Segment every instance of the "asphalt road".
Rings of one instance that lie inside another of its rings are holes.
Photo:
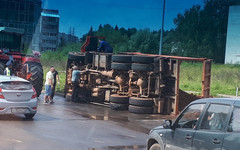
[[[3,150],[75,150],[142,150],[146,149],[146,142],[150,129],[156,126],[161,125],[166,116],[154,115],[139,115],[130,113],[127,111],[114,111],[107,107],[90,104],[67,102],[62,96],[54,96],[55,104],[43,104],[43,97],[40,96],[38,111],[33,120],[26,120],[23,115],[8,115],[0,116],[0,149]]]

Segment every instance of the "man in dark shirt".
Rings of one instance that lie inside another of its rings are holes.
[[[51,98],[52,100],[55,94],[55,90],[56,84],[57,82],[59,84],[60,83],[59,80],[59,75],[57,71],[58,70],[55,70],[54,66],[52,66],[54,69],[53,75],[54,77],[54,81],[51,95]]]
[[[108,42],[101,40],[99,40],[100,45],[98,49],[99,52],[109,53],[113,53],[113,49]]]

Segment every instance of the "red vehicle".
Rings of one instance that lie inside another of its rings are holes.
[[[36,90],[38,97],[41,93],[41,92],[43,84],[43,72],[42,65],[41,65],[39,57],[36,55],[27,55],[22,53],[23,47],[24,47],[22,43],[22,35],[24,34],[24,30],[23,29],[19,29],[6,27],[0,27],[0,74],[4,74],[4,70],[8,61],[12,59],[12,74],[19,77],[26,79],[33,85]]]

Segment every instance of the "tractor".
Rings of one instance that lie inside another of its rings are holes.
[[[38,97],[41,93],[43,84],[43,71],[42,66],[40,62],[40,57],[39,53],[35,53],[35,55],[30,55],[24,54],[22,53],[24,46],[22,39],[24,33],[23,29],[12,28],[8,27],[0,27],[0,74],[4,74],[4,71],[6,67],[6,63],[10,61],[11,61],[12,67],[12,74],[19,77],[29,80],[31,84],[32,84],[36,91]]]

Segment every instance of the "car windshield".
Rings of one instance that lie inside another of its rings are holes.
[[[32,89],[32,85],[30,83],[26,82],[12,81],[10,82],[1,82],[0,84],[0,88],[6,90],[28,90]]]

